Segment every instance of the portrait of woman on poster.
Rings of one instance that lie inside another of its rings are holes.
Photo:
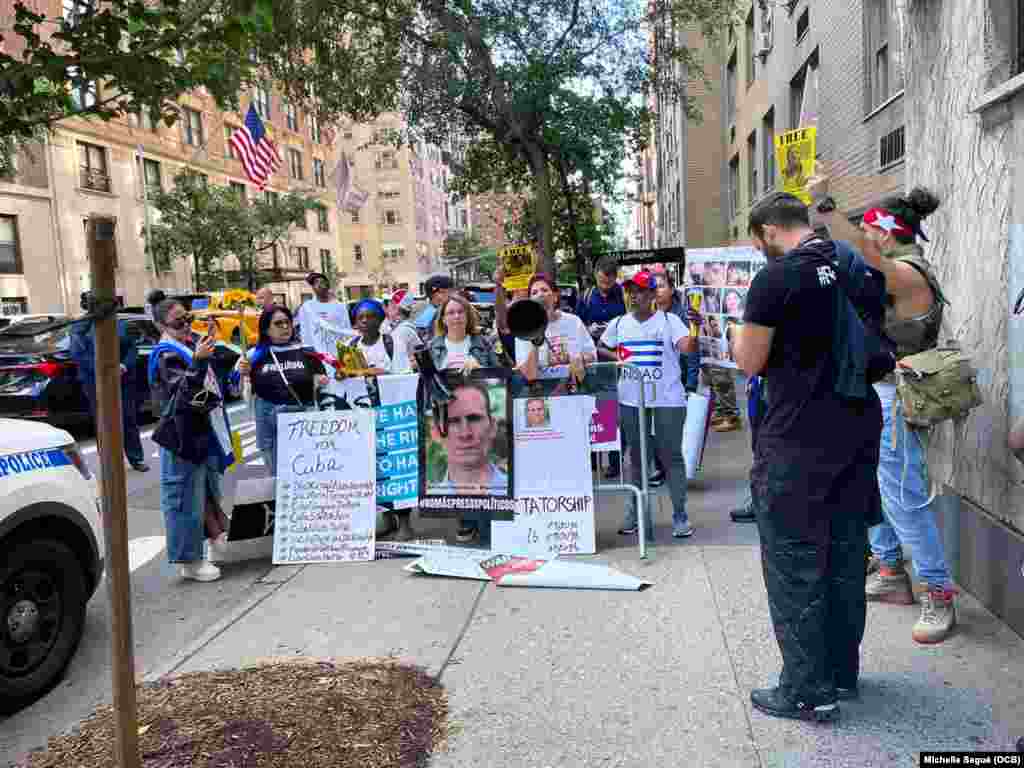
[[[723,310],[725,314],[736,317],[742,317],[745,305],[745,291],[734,289],[726,289],[724,296],[724,305]]]
[[[705,264],[702,262],[693,262],[688,265],[689,282],[691,285],[698,286],[704,285]]]
[[[750,283],[750,262],[731,262],[727,268],[727,286],[747,288]]]
[[[704,291],[703,305],[701,311],[704,314],[716,314],[721,313],[721,291],[713,288],[706,288]]]
[[[705,284],[714,287],[725,287],[727,274],[726,265],[723,261],[706,262],[704,275],[705,279]]]

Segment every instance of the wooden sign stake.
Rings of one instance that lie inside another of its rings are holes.
[[[114,719],[117,765],[121,768],[141,768],[138,747],[137,704],[133,643],[127,525],[127,499],[123,447],[124,443],[121,392],[120,348],[116,314],[95,322],[95,340],[97,399],[96,427],[101,484],[100,488],[105,546],[106,568],[112,627],[112,670]],[[115,269],[116,261],[116,218],[92,216],[87,224],[92,292],[95,299],[102,306],[116,301]]]

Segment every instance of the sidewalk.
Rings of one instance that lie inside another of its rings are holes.
[[[270,595],[198,642],[174,664],[176,672],[245,666],[270,657],[302,655],[321,657],[395,656],[438,674],[449,695],[453,733],[449,748],[430,763],[437,768],[631,766],[917,766],[919,750],[1008,750],[1024,731],[1024,641],[967,595],[960,599],[960,628],[952,639],[931,649],[915,645],[909,636],[918,608],[869,605],[860,701],[843,703],[841,721],[824,725],[778,720],[750,710],[749,690],[776,683],[780,662],[768,615],[754,525],[732,525],[726,512],[743,501],[749,464],[749,434],[740,432],[711,437],[700,482],[691,486],[689,509],[697,534],[679,543],[671,538],[668,499],[659,497],[654,558],[640,561],[634,538],[617,537],[623,501],[606,495],[598,504],[598,558],[655,583],[641,593],[499,588],[480,582],[412,576],[401,571],[408,559],[338,566],[281,567],[270,573]],[[431,521],[423,521],[418,530],[429,535]]]

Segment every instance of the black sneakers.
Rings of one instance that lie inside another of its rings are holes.
[[[837,701],[815,703],[803,700],[779,687],[768,689],[756,689],[751,692],[751,702],[754,707],[765,714],[770,716],[821,722],[831,721],[838,718],[840,713]]]

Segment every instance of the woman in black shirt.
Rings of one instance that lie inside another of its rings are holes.
[[[322,362],[311,349],[294,342],[294,329],[293,316],[287,308],[276,306],[261,313],[259,321],[259,342],[246,359],[239,360],[237,372],[250,377],[255,398],[254,409],[258,446],[272,475],[276,475],[277,463],[277,414],[305,410],[314,404],[316,390],[327,381],[326,371]]]

